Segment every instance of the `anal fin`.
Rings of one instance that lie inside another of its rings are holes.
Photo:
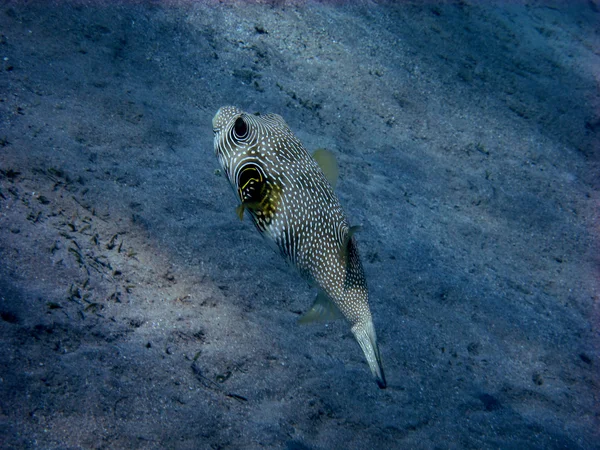
[[[306,324],[314,322],[320,322],[334,320],[344,317],[341,312],[333,302],[332,302],[324,291],[320,290],[319,291],[313,305],[297,322],[301,324]]]

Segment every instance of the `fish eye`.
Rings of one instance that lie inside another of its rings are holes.
[[[243,139],[247,136],[248,132],[248,126],[245,120],[241,117],[240,117],[236,119],[233,129],[233,134],[235,138],[239,139]]]

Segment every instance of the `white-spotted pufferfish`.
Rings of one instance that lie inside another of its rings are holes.
[[[298,269],[307,280],[318,287],[319,292],[312,308],[300,319],[302,323],[339,316],[339,311],[351,323],[351,330],[363,351],[379,387],[386,388],[386,382],[368,300],[368,291],[361,262],[353,236],[358,227],[351,227],[333,189],[338,176],[334,157],[326,150],[317,150],[312,157],[292,132],[281,116],[275,114],[259,115],[248,114],[235,107],[226,106],[219,109],[213,120],[214,144],[215,152],[224,171],[241,203],[237,210],[239,217],[247,210],[260,233],[273,242],[287,261]]]

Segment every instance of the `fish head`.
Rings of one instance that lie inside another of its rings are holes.
[[[256,157],[259,140],[256,126],[247,113],[234,106],[224,106],[219,109],[213,119],[214,147],[215,153],[233,189],[237,191],[242,203],[245,199],[241,188],[248,187],[247,192],[251,192],[256,184],[263,182],[265,176],[260,159]]]
[[[249,130],[247,126],[247,122],[244,117],[244,112],[236,107],[232,106],[224,106],[218,110],[212,121],[214,137],[214,151],[222,167],[225,171],[228,177],[231,171],[231,164],[234,159],[244,154],[247,150],[249,142]]]
[[[283,118],[275,114],[258,115],[249,114],[234,106],[224,106],[219,109],[213,119],[214,145],[215,153],[233,189],[242,204],[238,208],[241,217],[246,208],[257,223],[260,232],[269,224],[278,208],[281,195],[281,187],[277,173],[280,143],[284,140],[293,135]]]

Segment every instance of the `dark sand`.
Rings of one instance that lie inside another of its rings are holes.
[[[449,5],[369,2],[293,4],[110,2],[0,2],[0,448],[360,449],[419,448],[600,449],[599,218],[600,48],[599,1],[505,2],[496,7],[469,0]],[[296,319],[311,306],[315,293],[260,237],[249,221],[235,218],[235,199],[213,153],[211,119],[221,105],[281,114],[309,150],[324,146],[337,154],[342,174],[337,192],[353,224],[364,225],[357,237],[371,291],[371,304],[389,384],[387,391],[378,389],[345,322],[297,326]]]

